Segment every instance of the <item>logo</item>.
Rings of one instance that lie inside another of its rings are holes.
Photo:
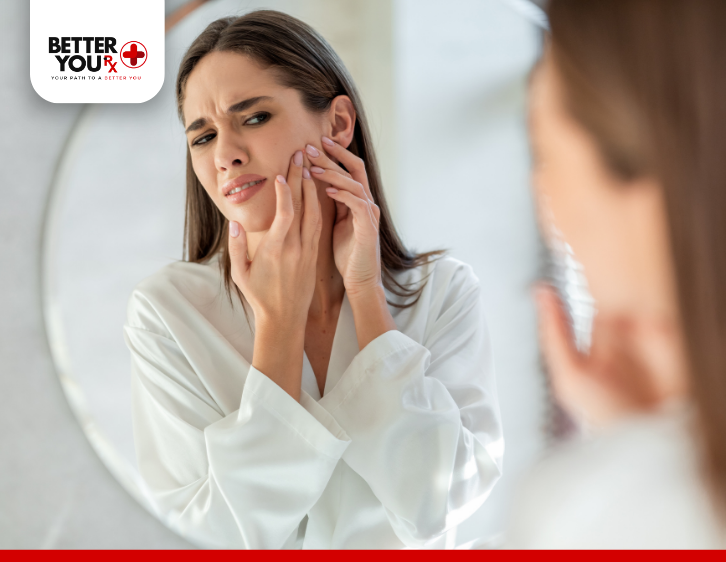
[[[31,33],[30,42],[31,82],[37,93],[46,100],[57,103],[140,103],[152,98],[161,88],[164,78],[164,0],[124,0],[124,10],[120,13],[112,9],[114,4],[89,0],[31,0]]]
[[[60,66],[58,71],[63,72],[67,70],[78,73],[87,70],[91,72],[98,72],[102,67],[108,67],[108,73],[117,72],[116,67],[118,60],[114,62],[114,56],[110,53],[117,54],[115,47],[117,40],[113,37],[49,37],[49,54],[60,53],[54,55]],[[139,68],[145,63],[148,57],[146,48],[141,42],[131,41],[122,46],[120,60],[127,68]],[[84,56],[78,53],[84,48],[78,46],[85,44]],[[75,53],[72,57],[70,53]]]

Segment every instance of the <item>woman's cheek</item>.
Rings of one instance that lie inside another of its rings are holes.
[[[219,193],[217,192],[216,185],[216,174],[210,174],[202,163],[198,158],[192,157],[192,168],[198,180],[208,195],[218,208],[224,212],[220,207]]]
[[[561,232],[561,226],[557,220],[561,215],[559,208],[559,195],[556,191],[553,193],[553,181],[551,169],[546,168],[535,171],[532,180],[536,196],[537,209],[540,223],[547,236],[551,235],[553,228]]]
[[[244,204],[232,205],[227,205],[228,213],[227,217],[238,221],[247,232],[257,232],[269,230],[275,218],[276,204],[276,200],[274,180],[271,183],[269,178],[266,186],[251,199]]]

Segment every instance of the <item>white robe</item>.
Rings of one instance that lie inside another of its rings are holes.
[[[501,474],[503,440],[488,337],[482,311],[479,282],[469,265],[445,256],[434,264],[398,274],[399,281],[415,281],[433,270],[418,303],[407,309],[390,308],[398,329],[381,335],[359,352],[352,310],[346,297],[342,303],[322,398],[308,358],[304,357],[300,403],[251,365],[254,339],[238,300],[231,306],[223,288],[217,258],[204,265],[177,261],[139,283],[129,300],[125,338],[132,355],[133,420],[138,467],[158,506],[178,531],[200,545],[224,548],[439,548],[446,545],[446,533],[481,506]]]
[[[726,530],[717,520],[699,465],[700,452],[697,448],[692,429],[694,412],[685,406],[675,406],[660,413],[629,416],[590,438],[580,439],[561,445],[534,469],[519,490],[508,535],[508,547],[542,549],[709,549],[726,547]]]

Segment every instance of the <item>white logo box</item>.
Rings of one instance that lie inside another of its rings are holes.
[[[163,84],[165,71],[164,0],[30,0],[30,77],[33,88],[45,100],[55,103],[142,103],[151,99],[159,92]]]

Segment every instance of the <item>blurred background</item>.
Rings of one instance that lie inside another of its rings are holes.
[[[174,548],[191,546],[155,518],[136,473],[130,418],[129,356],[121,334],[128,294],[141,279],[182,256],[185,138],[175,112],[173,90],[178,63],[189,44],[213,19],[266,7],[288,12],[315,27],[340,55],[360,88],[370,123],[394,220],[407,245],[420,251],[442,248],[473,266],[481,282],[494,356],[505,437],[504,476],[482,508],[458,530],[457,546],[499,545],[516,481],[545,447],[551,430],[549,402],[539,363],[531,285],[540,270],[541,251],[528,182],[529,156],[526,134],[526,82],[541,45],[541,11],[525,0],[355,0],[195,1],[167,0],[166,81],[160,93],[145,104],[94,105],[50,104],[33,92],[28,73],[28,2],[5,0],[0,5],[0,45],[15,56],[2,59],[0,167],[0,311],[0,477],[0,548]]]

